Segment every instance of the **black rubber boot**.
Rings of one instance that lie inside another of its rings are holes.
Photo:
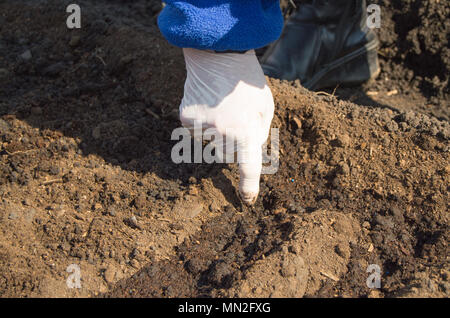
[[[290,80],[300,79],[301,84],[306,88],[314,90],[327,87],[359,85],[379,75],[380,69],[377,55],[378,41],[376,34],[367,27],[366,0],[315,0],[310,4],[303,5],[287,21],[280,38],[269,47],[261,61],[262,67],[266,75],[279,79]]]

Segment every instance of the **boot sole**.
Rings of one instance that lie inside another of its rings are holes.
[[[379,40],[374,40],[359,49],[352,52],[351,53],[323,66],[321,70],[314,75],[310,80],[302,84],[306,89],[315,90],[330,87],[336,87],[337,85],[346,86],[356,86],[374,79],[380,74],[380,68],[378,60],[377,51],[379,44]],[[330,77],[343,69],[344,67],[351,70],[352,74],[359,74],[359,77],[357,76],[350,80],[346,79],[332,81],[327,83],[326,76]]]

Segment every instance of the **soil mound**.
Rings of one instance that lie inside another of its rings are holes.
[[[341,90],[338,98],[329,93],[306,91],[299,83],[269,80],[276,101],[276,114],[272,125],[280,131],[280,167],[276,174],[263,176],[259,200],[251,210],[241,205],[236,193],[238,171],[236,165],[174,164],[169,157],[175,141],[170,140],[171,133],[179,124],[177,111],[183,87],[185,72],[181,51],[168,45],[159,33],[155,23],[160,7],[159,1],[81,1],[83,24],[80,30],[68,30],[65,24],[67,1],[0,1],[0,110],[0,297],[182,297],[186,296],[243,297],[376,297],[449,296],[448,227],[450,126],[446,119],[446,89],[436,84],[428,90],[412,89],[414,97],[407,93],[411,80],[398,81],[397,100],[387,96],[384,102],[364,103],[358,96],[370,96],[359,88]],[[416,33],[422,52],[408,55],[412,62],[417,54],[436,66],[436,72],[423,73],[421,83],[436,75],[441,83],[449,73],[441,73],[443,65],[427,57],[430,51],[443,49],[420,28]],[[373,264],[381,269],[381,289],[371,289],[367,287],[368,267]],[[68,288],[67,279],[75,275],[73,264],[79,267],[82,289]],[[399,8],[394,0],[393,9],[421,12],[419,2]],[[439,102],[425,111],[418,101],[433,99]],[[395,69],[383,66],[392,79],[402,75]],[[440,15],[431,14],[429,20],[438,23]],[[405,58],[401,67],[410,67]],[[393,40],[392,48],[400,43]]]

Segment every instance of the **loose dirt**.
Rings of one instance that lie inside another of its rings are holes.
[[[254,208],[243,207],[237,197],[238,171],[235,164],[174,164],[169,157],[175,141],[170,140],[172,130],[180,126],[177,113],[186,74],[181,51],[167,44],[156,27],[156,18],[161,6],[158,1],[78,1],[82,9],[82,29],[69,31],[65,25],[67,1],[0,1],[0,297],[430,297],[449,297],[448,222],[450,163],[450,135],[448,93],[448,4],[443,2],[381,1],[387,27],[380,29],[382,73],[377,81],[358,88],[340,88],[319,92],[306,91],[299,83],[268,79],[277,105],[273,125],[280,130],[280,168],[276,174],[262,176],[260,196]],[[381,269],[381,289],[367,288],[368,267],[373,264]],[[81,289],[67,287],[71,263],[80,266]]]

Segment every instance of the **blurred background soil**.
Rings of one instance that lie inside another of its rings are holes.
[[[449,4],[444,1],[374,1],[382,7],[382,26],[379,32],[382,73],[376,81],[354,88],[336,88],[321,92],[306,91],[300,83],[268,79],[277,105],[272,127],[280,128],[280,168],[277,174],[262,176],[260,199],[252,209],[242,206],[237,196],[238,172],[236,165],[174,164],[169,157],[175,141],[170,140],[172,130],[179,127],[178,112],[185,76],[184,63],[180,49],[170,46],[161,36],[155,23],[162,4],[158,1],[78,1],[82,9],[82,29],[68,30],[65,23],[69,1],[0,1],[0,297],[402,297],[449,297],[448,222],[450,165],[449,84]],[[81,266],[81,289],[68,289],[66,281],[70,264]],[[367,288],[367,268],[373,263],[381,268],[381,289]],[[292,12],[293,4],[282,4],[287,17]]]

